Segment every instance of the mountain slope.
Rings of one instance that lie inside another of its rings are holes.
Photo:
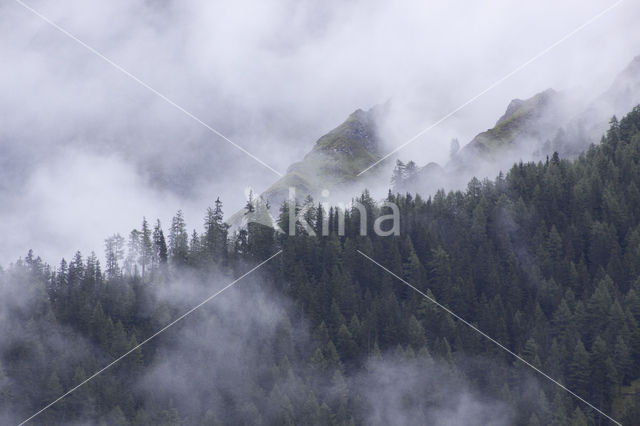
[[[540,150],[544,142],[552,138],[559,128],[567,122],[572,102],[569,95],[548,89],[526,100],[514,99],[508,105],[504,114],[498,119],[493,127],[477,135],[466,145],[452,156],[448,164],[444,168],[435,163],[430,163],[423,167],[417,168],[413,176],[406,176],[402,184],[396,186],[395,190],[426,194],[434,192],[443,187],[451,188],[464,184],[474,176],[485,176],[492,175],[502,168],[508,168],[513,162],[523,158],[531,158],[535,152]]]
[[[381,139],[378,127],[378,121],[385,115],[387,105],[378,105],[366,111],[361,109],[356,110],[341,124],[317,140],[311,151],[300,161],[292,164],[285,175],[270,186],[259,197],[262,202],[277,207],[289,198],[289,187],[295,188],[297,199],[302,200],[308,195],[318,198],[324,189],[333,193],[346,191],[351,184],[361,181],[356,175],[381,157]],[[228,222],[233,226],[241,222],[246,210],[244,209],[231,217]],[[374,171],[368,177],[376,176]]]
[[[296,187],[298,193],[316,195],[323,189],[331,189],[339,185],[347,184],[356,180],[358,173],[380,158],[380,139],[377,124],[377,120],[383,112],[383,107],[375,107],[367,111],[359,109],[350,115],[346,121],[319,139],[309,153],[300,161],[290,166],[285,176],[277,181],[263,193],[262,197],[274,204],[287,198],[290,185]]]
[[[617,75],[610,88],[587,104],[572,94],[548,89],[526,100],[515,99],[510,102],[503,116],[498,119],[494,127],[480,133],[454,155],[445,167],[436,167],[431,163],[417,170],[414,176],[408,178],[408,184],[394,188],[401,191],[432,193],[446,185],[448,189],[459,187],[474,176],[483,177],[493,176],[519,160],[540,160],[558,151],[562,157],[574,158],[583,152],[591,143],[598,143],[609,125],[610,118],[614,115],[620,116],[640,103],[640,56],[636,56],[622,72]]]
[[[529,153],[534,152],[539,145],[554,135],[558,128],[565,124],[568,118],[570,107],[570,101],[568,95],[556,91],[552,89],[548,89],[526,100],[515,99],[510,102],[504,115],[498,120],[493,128],[479,134],[467,145],[460,152],[460,159],[464,161],[470,157],[477,159],[478,155],[490,159],[500,154],[502,150],[507,149],[513,150],[517,149]]]
[[[554,149],[564,155],[571,156],[579,154],[591,143],[598,143],[609,125],[609,121],[614,114],[619,117],[625,114],[640,102],[640,56],[638,54],[622,72],[618,74],[609,88],[591,102],[587,108],[573,119],[557,134],[553,144]]]

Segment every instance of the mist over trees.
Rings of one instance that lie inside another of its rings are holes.
[[[2,423],[22,421],[249,269],[282,249],[282,254],[242,282],[186,320],[136,351],[32,420],[33,424],[337,424],[438,423],[453,418],[467,424],[574,425],[605,424],[604,418],[358,254],[359,249],[625,425],[640,419],[640,140],[640,106],[619,121],[614,118],[603,141],[572,162],[555,155],[540,163],[519,163],[492,181],[471,180],[466,191],[440,192],[426,199],[418,195],[389,193],[388,200],[400,207],[400,236],[379,237],[372,232],[373,220],[367,220],[368,235],[361,235],[359,210],[345,210],[345,236],[338,236],[339,210],[310,209],[308,219],[317,236],[306,235],[302,226],[294,237],[257,223],[231,233],[223,220],[223,205],[219,199],[205,213],[203,229],[190,231],[180,210],[169,224],[166,238],[161,223],[145,220],[125,238],[117,234],[106,238],[104,267],[96,255],[79,253],[55,266],[47,265],[32,252],[0,273],[1,302],[0,415]],[[374,218],[382,212],[367,193],[357,199]],[[278,222],[288,223],[288,206],[283,205]],[[321,235],[325,214],[329,224],[329,236]],[[412,166],[402,164],[403,178],[410,175]]]

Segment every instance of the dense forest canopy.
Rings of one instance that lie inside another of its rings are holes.
[[[554,155],[544,162],[517,164],[493,181],[472,179],[465,192],[436,193],[433,197],[389,193],[388,200],[400,206],[400,236],[359,235],[360,212],[345,211],[345,236],[337,235],[338,211],[318,208],[308,210],[308,221],[316,226],[316,236],[305,235],[303,228],[293,237],[256,223],[230,235],[219,199],[205,214],[204,230],[190,232],[180,211],[165,232],[159,222],[144,222],[125,239],[117,234],[106,239],[106,262],[79,253],[56,266],[47,265],[32,252],[0,273],[1,308],[0,415],[3,424],[21,422],[247,271],[282,249],[281,254],[216,299],[33,419],[32,424],[121,424],[125,425],[226,424],[408,424],[451,421],[469,424],[604,425],[609,421],[357,253],[361,250],[623,424],[638,424],[640,410],[640,106],[619,121],[614,118],[605,138],[573,162]],[[368,207],[368,226],[383,212],[366,192],[357,200]],[[288,226],[288,205],[281,206],[279,224]],[[328,215],[330,235],[322,236],[323,215]]]

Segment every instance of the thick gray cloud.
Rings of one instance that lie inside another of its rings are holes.
[[[547,1],[518,5],[502,0],[471,4],[466,1],[377,1],[318,2],[289,0],[220,2],[198,0],[133,2],[122,0],[100,3],[71,0],[55,2],[31,0],[30,5],[280,171],[309,150],[317,138],[343,120],[352,111],[391,99],[398,105],[395,127],[402,129],[390,146],[432,123],[614,2],[601,0],[555,2]],[[186,207],[191,227],[198,227],[202,210],[221,194],[230,213],[242,205],[246,185],[261,191],[276,178],[272,173],[14,2],[4,2],[0,7],[0,55],[3,65],[0,71],[0,231],[5,241],[0,252],[0,263],[5,264],[32,247],[53,262],[74,247],[99,250],[103,236],[114,231],[125,233],[142,214],[166,218],[179,206]],[[597,95],[638,51],[640,35],[634,28],[638,4],[625,2],[404,150],[402,156],[422,163],[443,160],[454,135],[464,142],[493,124],[513,97],[525,98],[548,87],[563,89],[581,86]]]

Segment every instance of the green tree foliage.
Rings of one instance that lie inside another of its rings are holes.
[[[264,348],[261,363],[245,366],[258,372],[241,393],[233,392],[212,366],[201,373],[210,381],[209,392],[196,397],[208,408],[195,413],[162,392],[144,393],[134,385],[150,366],[167,364],[162,349],[170,346],[171,337],[134,350],[118,367],[98,378],[42,416],[43,424],[237,424],[257,422],[284,424],[364,424],[368,417],[361,391],[352,383],[375,362],[391,359],[432,359],[488,397],[498,399],[515,408],[514,424],[598,424],[603,420],[590,408],[543,379],[531,390],[536,373],[526,367],[510,369],[515,359],[432,303],[437,300],[595,405],[632,425],[638,419],[640,376],[640,107],[613,123],[602,142],[571,163],[554,155],[545,162],[517,164],[494,181],[473,179],[464,192],[438,192],[432,197],[389,194],[388,199],[400,206],[401,236],[379,237],[372,232],[373,221],[382,211],[367,191],[355,200],[367,209],[308,209],[306,218],[316,231],[281,236],[270,225],[269,205],[252,197],[246,209],[247,226],[230,235],[223,219],[220,199],[206,212],[204,229],[189,234],[181,211],[173,218],[166,242],[159,221],[152,230],[144,218],[140,229],[130,232],[126,252],[124,239],[116,234],[105,241],[105,275],[96,256],[79,254],[52,269],[31,253],[0,273],[0,290],[15,282],[34,297],[11,313],[17,324],[0,353],[0,394],[6,406],[26,416],[127,351],[182,312],[158,298],[153,290],[184,274],[205,278],[210,271],[237,275],[282,249],[284,253],[262,269],[263,287],[287,299],[291,308],[269,336],[258,336]],[[423,297],[358,254],[358,250],[377,260],[429,297]],[[407,181],[415,172],[415,165],[398,163],[393,184]],[[73,346],[74,358],[68,362],[58,342],[79,335]],[[287,206],[282,207],[279,225],[289,227]],[[18,389],[9,393],[7,383],[21,383]],[[327,235],[320,232],[325,221],[329,225]],[[207,354],[197,354],[206,363]]]
[[[189,253],[189,238],[185,222],[182,211],[180,209],[173,218],[172,220],[169,237],[168,255],[174,265],[183,266],[187,264]]]

